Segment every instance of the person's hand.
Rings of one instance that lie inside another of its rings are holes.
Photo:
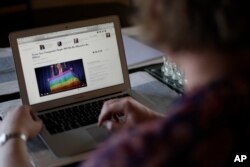
[[[13,133],[20,133],[25,134],[30,140],[30,138],[34,138],[40,131],[42,127],[42,121],[34,115],[32,113],[30,107],[26,106],[21,106],[15,110],[11,111],[10,110],[0,123],[0,133],[4,133],[8,134]]]
[[[128,127],[133,126],[137,124],[152,120],[160,117],[164,117],[164,116],[158,113],[151,110],[145,106],[136,101],[130,97],[125,97],[127,98],[116,99],[110,100],[104,103],[99,119],[98,125],[101,126],[106,126],[106,128],[112,131],[118,130],[122,128],[123,127]],[[118,113],[123,113],[124,115],[124,119],[122,120],[118,118],[117,114],[120,114]]]

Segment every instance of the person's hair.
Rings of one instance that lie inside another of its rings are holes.
[[[250,10],[250,0],[141,0],[139,11],[139,19],[151,36],[151,40],[160,44],[167,44],[173,51],[188,50],[194,50],[214,48],[224,52],[236,52],[250,49],[250,20],[249,16]]]

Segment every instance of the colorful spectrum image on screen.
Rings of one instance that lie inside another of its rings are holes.
[[[37,68],[35,70],[37,81],[39,92],[41,97],[60,92],[66,91],[83,87],[86,87],[87,85],[85,73],[82,59],[77,59],[79,60],[76,60],[54,64],[52,64],[48,66]]]

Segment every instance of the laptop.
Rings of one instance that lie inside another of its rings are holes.
[[[84,152],[95,148],[97,144],[104,140],[109,136],[109,132],[105,129],[97,126],[98,119],[103,103],[107,100],[114,98],[119,98],[127,96],[131,96],[143,103],[146,104],[142,98],[131,91],[121,32],[120,23],[118,17],[114,16],[69,23],[16,32],[10,34],[10,42],[12,49],[20,88],[20,92],[23,104],[31,106],[33,111],[43,120],[44,126],[40,135],[42,139],[55,155],[60,157],[65,156],[69,156]]]

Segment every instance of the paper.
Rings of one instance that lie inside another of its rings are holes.
[[[8,82],[0,83],[0,95],[10,94],[12,93],[19,92],[19,88],[18,81],[16,80]]]
[[[156,79],[146,72],[135,72],[137,73],[130,74],[130,78],[132,90],[141,96],[147,101],[152,104],[153,104],[152,109],[159,112],[166,113],[171,105],[179,96],[179,94],[178,94],[167,86]]]
[[[161,52],[148,46],[143,44],[144,43],[139,42],[136,40],[125,35],[123,35],[123,39],[125,51],[127,62],[128,67],[136,65],[136,64],[148,62],[155,59],[160,58],[165,54]]]
[[[11,56],[12,58],[12,52],[10,48],[11,47],[6,47],[8,48],[0,48],[0,58],[3,57],[7,57]]]
[[[7,82],[11,81],[16,80],[16,76],[14,62],[11,50],[10,48],[0,48],[0,83]]]
[[[163,63],[163,58],[161,57],[148,61],[144,62],[129,66],[128,68],[129,70],[138,68],[143,67],[144,67],[155,64]]]
[[[153,81],[157,81],[157,80],[146,72],[135,72],[137,73],[133,73],[129,75],[130,79],[131,86],[132,88],[138,86],[148,83],[152,82]]]
[[[0,103],[0,115],[3,116],[9,111],[13,110],[18,107],[22,104],[21,99],[17,99],[17,100],[8,101],[6,102]]]

